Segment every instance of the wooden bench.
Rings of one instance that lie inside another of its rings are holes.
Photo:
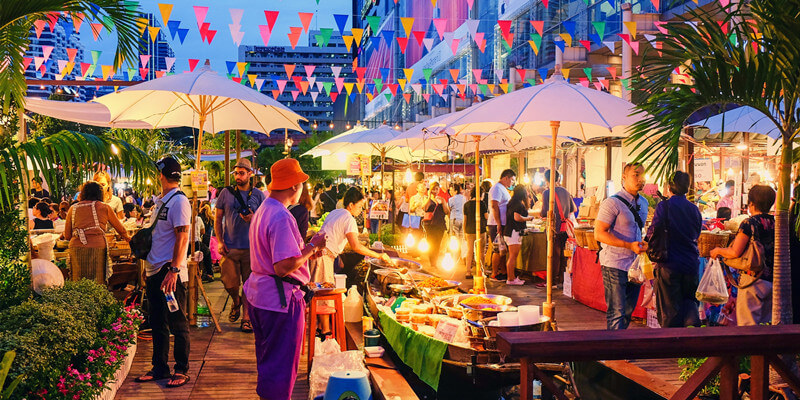
[[[715,375],[720,374],[720,400],[733,400],[738,394],[738,357],[751,356],[751,400],[765,400],[769,398],[769,382],[768,375],[770,365],[784,379],[794,392],[800,394],[800,381],[778,355],[800,353],[800,325],[781,325],[776,326],[727,327],[713,328],[666,328],[662,329],[609,331],[605,330],[544,332],[504,332],[498,334],[497,345],[502,354],[521,359],[521,400],[531,399],[533,378],[539,379],[545,388],[559,399],[567,399],[553,381],[535,366],[534,362],[554,362],[604,360],[651,359],[689,357],[709,357],[706,361],[671,398],[676,399],[692,399]]]
[[[417,396],[390,358],[387,351],[381,358],[365,358],[367,367],[370,372],[370,379],[373,392],[373,398],[376,400],[418,400]],[[357,323],[346,323],[347,341],[347,346],[348,350],[355,350],[360,347],[363,348],[363,341],[362,326],[360,322]]]

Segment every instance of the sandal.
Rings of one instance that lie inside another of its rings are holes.
[[[150,382],[170,378],[170,376],[168,375],[155,375],[153,371],[151,370],[145,374],[134,379],[135,382],[140,383]]]
[[[174,388],[179,387],[184,385],[190,381],[190,377],[186,374],[182,373],[176,373],[171,376],[170,381],[165,385],[170,388]]]
[[[236,322],[240,317],[241,315],[241,311],[240,306],[233,306],[230,312],[229,317],[229,321],[232,323]]]
[[[246,333],[250,333],[254,331],[253,330],[251,322],[248,320],[242,320],[241,325],[241,331]]]

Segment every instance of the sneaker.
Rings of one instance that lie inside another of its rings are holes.
[[[513,279],[515,280],[508,280],[506,281],[506,285],[516,286],[520,286],[525,284],[525,281],[518,278]]]

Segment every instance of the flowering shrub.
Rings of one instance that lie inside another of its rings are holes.
[[[122,307],[104,287],[88,280],[77,282],[66,282],[64,287],[45,291],[43,295],[0,311],[0,353],[7,350],[15,350],[17,355],[9,375],[10,379],[23,375],[24,379],[12,395],[12,399],[90,399],[102,392],[124,361],[127,347],[134,343],[142,317],[136,309]]]

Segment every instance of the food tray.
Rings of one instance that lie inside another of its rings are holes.
[[[418,271],[422,269],[421,265],[414,261],[406,259],[400,258],[391,258],[392,262],[388,263],[379,258],[374,258],[368,257],[365,261],[375,268],[386,269],[398,269],[405,268],[411,271]]]

